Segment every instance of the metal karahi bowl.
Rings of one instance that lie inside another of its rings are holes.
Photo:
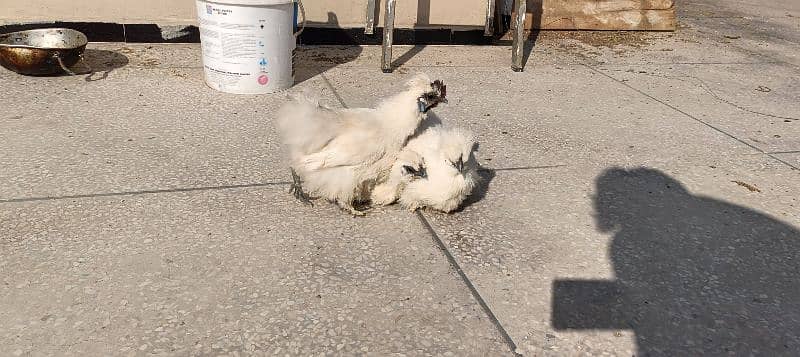
[[[0,34],[0,65],[12,71],[26,75],[35,75],[74,74],[69,68],[75,65],[82,59],[83,53],[88,42],[87,37],[79,31],[63,28],[48,28],[22,31],[4,34]]]

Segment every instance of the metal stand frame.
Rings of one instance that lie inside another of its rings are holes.
[[[375,22],[375,18],[376,0],[367,0],[366,19],[365,28],[364,33],[368,35],[374,34]]]
[[[526,11],[526,0],[516,0],[517,4],[516,9],[515,29],[512,42],[512,65],[511,67],[514,72],[521,72],[524,68],[523,59],[524,61],[524,30]]]
[[[495,10],[496,0],[487,0],[486,11],[485,27],[484,36],[489,37],[494,34]]]
[[[384,73],[391,73],[392,71],[391,65],[392,61],[392,53],[393,35],[395,15],[396,0],[386,0],[386,7],[383,35],[381,68]]]
[[[393,35],[395,16],[396,0],[386,0],[384,23],[382,47],[381,68],[384,73],[392,73],[392,55]],[[516,20],[516,28],[513,36],[512,51],[512,70],[516,72],[522,71],[524,66],[523,60],[524,58],[524,29],[526,6],[526,0],[517,0],[516,9],[517,13]],[[376,0],[367,0],[366,19],[364,33],[369,35],[374,34]],[[486,9],[486,17],[484,33],[485,36],[492,36],[494,32],[494,26],[495,0],[487,0]]]

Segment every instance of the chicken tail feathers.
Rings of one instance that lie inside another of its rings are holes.
[[[318,97],[306,91],[302,93],[298,93],[290,95],[291,100],[282,106],[277,114],[276,126],[282,142],[289,150],[291,156],[301,155],[315,150],[323,146],[328,142],[335,131],[333,122],[325,118],[325,108],[320,106]]]

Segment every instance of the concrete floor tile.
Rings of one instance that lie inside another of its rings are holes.
[[[82,77],[21,77],[7,71],[0,72],[4,84],[0,91],[15,100],[6,105],[2,114],[3,129],[0,133],[0,164],[4,168],[0,173],[0,199],[7,199],[206,186],[232,185],[284,181],[290,177],[280,158],[278,138],[273,127],[273,114],[287,98],[283,93],[260,96],[243,96],[220,93],[205,86],[201,69],[156,69],[122,68],[111,72],[106,79],[88,82]],[[292,89],[316,88],[325,102],[336,104],[335,100],[321,80],[313,78]]]
[[[86,355],[154,354],[186,355],[275,353],[296,355],[327,354],[389,354],[396,353],[472,355],[501,355],[509,353],[505,344],[414,216],[399,210],[378,211],[361,220],[348,217],[335,209],[308,208],[293,200],[282,187],[167,193],[0,204],[0,321],[0,342],[6,350],[33,354]]]
[[[289,91],[316,90],[326,105],[368,106],[394,91],[415,71],[424,71],[447,82],[450,102],[433,110],[439,120],[474,130],[480,144],[478,158],[485,183],[461,211],[451,214],[422,213],[499,322],[524,355],[791,355],[799,349],[800,309],[797,282],[800,238],[798,121],[762,115],[798,117],[796,4],[788,0],[772,2],[706,0],[676,3],[681,27],[675,33],[549,32],[538,34],[524,73],[511,73],[509,47],[467,46],[394,47],[395,73],[380,73],[380,47],[301,47],[296,53],[298,86]],[[90,44],[86,57],[96,74],[73,77],[22,77],[0,69],[0,93],[5,99],[0,121],[0,343],[10,354],[59,355],[385,354],[486,356],[509,355],[503,335],[416,216],[395,207],[370,210],[365,218],[354,219],[329,203],[306,207],[292,200],[272,120],[285,95],[239,96],[215,92],[203,84],[200,45],[111,44]]]
[[[800,151],[796,152],[781,154],[774,154],[774,156],[792,165],[797,168],[800,168]]]
[[[796,171],[763,156],[746,156],[709,161],[677,160],[673,163],[642,166],[594,168],[582,165],[544,170],[496,172],[482,199],[454,215],[425,214],[524,355],[630,355],[663,353],[692,355],[725,350],[737,354],[758,350],[768,354],[789,355],[800,343],[790,332],[800,327],[796,280],[798,243],[800,239],[800,177]]]
[[[599,67],[602,72],[648,95],[653,97],[766,152],[800,150],[800,82],[797,78],[797,69],[779,64],[738,64],[713,66],[693,65],[609,67]]]
[[[436,108],[432,114],[445,123],[469,128],[478,135],[480,164],[492,168],[517,168],[573,164],[602,166],[610,163],[622,165],[633,162],[655,163],[672,161],[677,157],[700,157],[715,154],[735,155],[757,153],[755,149],[747,146],[586,67],[551,67],[536,73],[509,73],[476,69],[450,69],[432,68],[425,72],[435,78],[442,78],[448,86],[449,103]],[[334,69],[325,74],[346,103],[353,107],[374,105],[381,99],[374,94],[401,90],[403,81],[412,73],[387,75],[368,70]]]

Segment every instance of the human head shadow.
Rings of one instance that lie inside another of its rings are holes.
[[[295,85],[304,82],[339,65],[351,62],[358,58],[363,51],[358,42],[346,29],[341,28],[337,15],[333,12],[327,12],[327,21],[323,22],[307,21],[307,26],[300,38],[300,44],[304,43],[306,38],[313,37],[319,39],[326,39],[330,42],[318,42],[312,47],[298,45],[293,60],[295,76]],[[325,31],[325,35],[314,34],[318,31]]]
[[[688,356],[693,355],[793,355],[800,349],[797,332],[800,328],[800,233],[798,229],[765,214],[743,206],[691,193],[679,182],[659,170],[643,168],[629,169],[613,168],[604,172],[596,181],[597,192],[594,200],[598,230],[614,234],[609,251],[616,280],[556,280],[553,287],[552,326],[559,330],[592,329],[629,329],[634,331],[640,355]]]
[[[84,53],[84,66],[89,68],[82,74],[87,74],[84,81],[91,82],[106,79],[111,71],[125,66],[129,63],[129,59],[124,55],[118,52],[104,50],[90,49],[86,49]]]

